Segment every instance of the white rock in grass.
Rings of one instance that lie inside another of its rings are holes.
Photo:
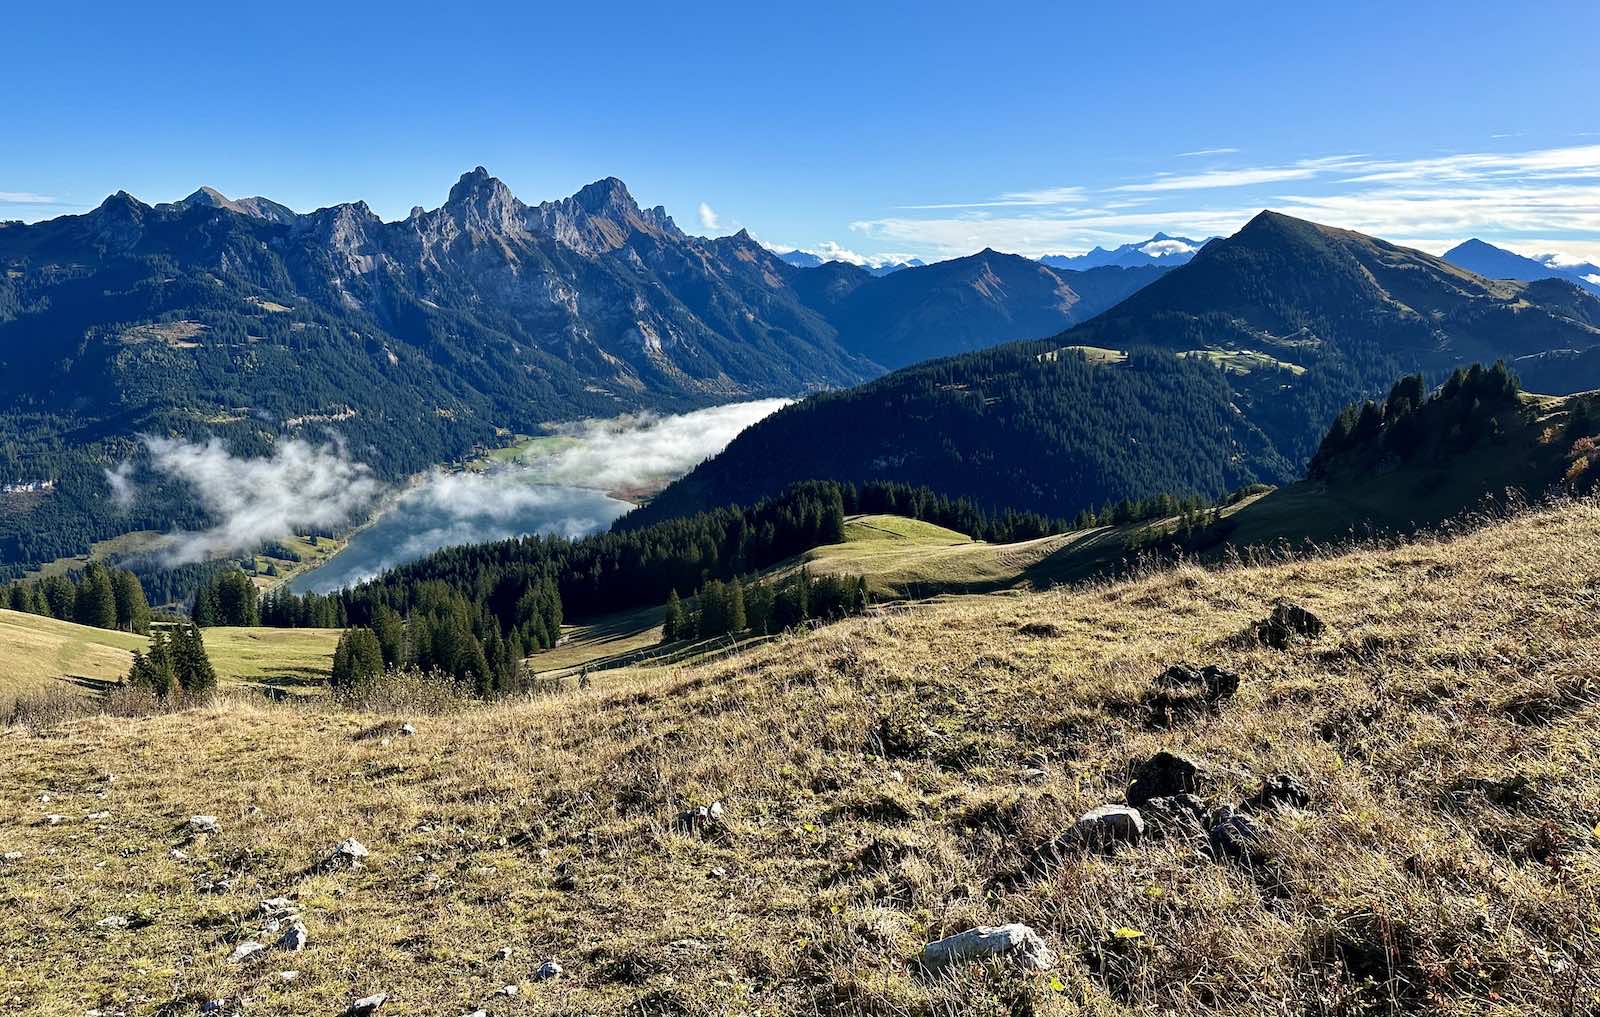
[[[508,984],[495,991],[497,995],[511,997],[515,997],[520,994],[520,990],[518,986],[514,984]]]
[[[369,1017],[379,1009],[387,1000],[387,994],[381,992],[356,1000],[345,1012],[348,1017]]]
[[[1031,967],[1043,970],[1054,966],[1057,959],[1042,938],[1027,924],[1014,923],[996,927],[977,927],[928,944],[923,948],[922,961],[927,968],[940,968],[951,964],[995,958],[1015,959]]]
[[[101,927],[109,929],[126,929],[129,925],[129,920],[126,916],[118,915],[113,915],[103,919],[97,923]]]
[[[498,949],[496,953],[496,959],[502,961],[511,959],[512,953],[512,947],[505,946]]]
[[[24,856],[23,852],[19,851],[8,851],[2,856],[4,861],[11,862],[21,860]]]
[[[215,816],[203,815],[195,815],[190,818],[189,826],[193,833],[217,834],[221,832],[220,824]]]
[[[560,977],[564,972],[563,968],[556,959],[550,959],[543,963],[537,971],[534,977],[538,980],[548,980]]]
[[[283,970],[278,973],[278,977],[281,982],[288,983],[295,981],[300,975],[299,970]]]
[[[405,722],[399,729],[400,735],[409,737],[416,734],[416,728],[414,724],[410,722]]]
[[[241,943],[233,950],[228,959],[230,964],[241,964],[264,951],[266,947],[258,941],[248,940]]]
[[[69,817],[59,814],[47,814],[45,818],[48,825],[58,825],[66,820]]]
[[[369,855],[368,849],[360,842],[353,838],[347,838],[336,846],[329,861],[336,866],[359,867],[364,859]]]
[[[306,945],[308,937],[306,927],[300,921],[293,921],[277,942],[276,947],[281,950],[296,952],[303,950]]]

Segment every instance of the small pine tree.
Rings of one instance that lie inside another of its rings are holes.
[[[662,643],[669,643],[684,637],[685,617],[684,607],[676,589],[671,589],[667,598],[663,620]]]
[[[736,577],[727,588],[725,598],[725,630],[729,633],[742,632],[747,626],[745,597],[743,587]]]
[[[127,683],[150,692],[165,701],[177,695],[180,689],[171,646],[167,633],[159,630],[152,634],[150,648],[144,653],[135,652],[131,669],[126,679]]]
[[[173,666],[178,684],[187,696],[198,699],[208,698],[215,692],[218,684],[217,676],[207,654],[199,628],[192,624],[178,629],[171,641]]]

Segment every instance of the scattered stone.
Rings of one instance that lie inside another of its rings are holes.
[[[1205,802],[1193,794],[1181,793],[1153,798],[1140,806],[1141,813],[1153,833],[1168,836],[1178,834],[1198,834],[1206,832],[1209,809]]]
[[[1198,668],[1180,662],[1168,668],[1153,680],[1158,690],[1146,699],[1145,705],[1151,712],[1152,723],[1157,726],[1168,727],[1216,709],[1221,702],[1233,696],[1238,690],[1240,679],[1236,673],[1213,665]]]
[[[182,850],[174,848],[169,853],[169,857],[175,860],[186,860],[189,856]]]
[[[23,852],[19,851],[8,851],[2,856],[4,861],[9,862],[20,861],[24,856]]]
[[[208,1014],[220,1013],[227,1005],[227,1001],[224,997],[208,1000],[201,1004],[199,1013]]]
[[[399,735],[408,737],[416,734],[416,728],[412,722],[404,722],[399,729]]]
[[[287,897],[280,896],[269,899],[260,902],[260,911],[269,918],[280,918],[296,914],[297,910],[293,902]]]
[[[369,1017],[379,1009],[387,1000],[387,994],[381,992],[357,1000],[345,1011],[346,1017]]]
[[[514,984],[507,984],[496,990],[496,994],[501,996],[514,997],[519,995],[520,991],[519,987]]]
[[[708,806],[701,806],[688,809],[679,814],[679,824],[689,832],[705,835],[724,829],[724,806],[719,799]]]
[[[497,960],[502,961],[509,960],[512,955],[512,948],[508,946],[499,948],[495,955]]]
[[[99,927],[110,929],[126,929],[130,925],[129,920],[126,916],[118,915],[114,915],[103,919],[97,923]]]
[[[1056,957],[1040,936],[1029,925],[1014,923],[996,927],[977,927],[928,944],[923,949],[921,958],[923,966],[929,969],[938,969],[952,964],[995,958],[1013,959],[1033,968],[1045,970],[1055,966]]]
[[[727,871],[725,867],[717,866],[709,870],[708,875],[711,879],[720,880],[727,878]]]
[[[1263,832],[1260,826],[1250,817],[1225,806],[1215,815],[1209,835],[1209,844],[1214,855],[1219,858],[1254,867],[1266,864],[1269,859],[1262,846]]]
[[[1049,775],[1049,771],[1043,768],[1037,767],[1026,767],[1020,771],[1019,776],[1026,783],[1041,783],[1048,779]]]
[[[290,983],[298,979],[300,972],[295,969],[278,971],[278,977],[281,982],[286,983]]]
[[[293,921],[276,943],[277,949],[293,952],[299,952],[306,946],[308,935],[306,927],[300,921]]]
[[[264,951],[266,947],[258,941],[248,940],[239,944],[232,952],[228,958],[228,962],[232,964],[241,964]]]
[[[48,825],[58,825],[67,820],[67,816],[59,814],[48,814],[44,817]]]
[[[544,962],[535,973],[535,979],[542,981],[558,978],[564,973],[564,969],[557,960],[552,958]]]
[[[1128,789],[1125,798],[1130,806],[1138,807],[1155,798],[1197,792],[1201,773],[1200,766],[1188,758],[1163,750],[1135,768],[1133,774],[1134,780]]]
[[[1145,826],[1141,813],[1135,808],[1109,804],[1094,809],[1083,815],[1064,837],[1073,844],[1093,850],[1110,850],[1123,843],[1136,847],[1143,838]]]
[[[478,1009],[464,1016],[467,1017],[488,1017],[487,1011],[482,1009]]]
[[[1277,774],[1265,780],[1261,789],[1253,796],[1242,804],[1243,808],[1258,811],[1265,811],[1281,808],[1292,808],[1299,809],[1307,807],[1311,801],[1311,794],[1293,777],[1286,774]]]
[[[1275,649],[1286,649],[1299,638],[1315,638],[1325,630],[1325,623],[1317,616],[1308,610],[1292,602],[1280,600],[1267,618],[1254,624],[1250,630],[1255,639],[1263,645]]]
[[[52,796],[48,793],[40,793],[38,800],[41,804],[47,804],[52,800]]]
[[[222,831],[216,816],[197,815],[191,817],[188,824],[191,832],[199,834],[218,834]]]
[[[361,867],[365,858],[369,855],[368,849],[356,839],[348,838],[339,843],[325,863],[325,867],[332,868],[346,868],[355,869]]]
[[[83,818],[87,821],[101,821],[109,818],[111,814],[109,811],[100,811],[86,814]]]

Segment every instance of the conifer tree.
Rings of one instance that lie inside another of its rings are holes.
[[[173,666],[177,682],[187,696],[199,699],[207,698],[215,692],[218,684],[217,676],[207,654],[199,627],[192,625],[185,625],[177,629],[170,642]]]
[[[739,580],[735,577],[727,588],[725,605],[725,631],[732,633],[742,632],[747,626],[746,621],[746,608],[743,587]]]
[[[669,643],[684,637],[685,615],[683,606],[675,588],[669,592],[663,619],[663,626],[662,643]]]
[[[97,563],[91,563],[86,570],[76,592],[73,620],[79,624],[106,629],[116,629],[118,617],[114,588],[110,576],[105,567]]]
[[[143,589],[137,577],[131,571],[119,570],[114,574],[114,586],[118,628],[132,633],[148,634],[151,617],[151,611]]]

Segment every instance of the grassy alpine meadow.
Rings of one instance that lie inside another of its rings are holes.
[[[220,998],[228,1012],[337,1015],[357,997],[388,993],[380,1014],[1096,1014],[1584,1014],[1600,1003],[1600,767],[1596,667],[1600,651],[1600,505],[1577,502],[1485,522],[1449,536],[1205,569],[1189,564],[1074,588],[896,606],[705,664],[619,670],[547,696],[427,713],[357,711],[328,700],[276,704],[234,691],[205,707],[134,719],[104,716],[4,732],[0,787],[0,1010],[29,1014],[184,1014]],[[1097,805],[1122,802],[1134,770],[1163,749],[1198,764],[1195,793],[1208,809],[1242,803],[1279,774],[1298,791],[1291,804],[1250,812],[1260,836],[1241,857],[1213,849],[1204,831],[1148,813],[1145,837],[1114,852],[1037,852]],[[965,929],[1017,922],[1032,926],[1054,955],[1048,970],[992,961],[928,973],[914,963],[926,943]],[[1236,673],[1238,691],[1188,712],[1161,708],[1164,669],[1183,661]],[[1283,597],[1316,614],[1327,629],[1273,649],[1252,633]],[[305,923],[305,950],[279,948],[261,903],[282,896]],[[346,837],[371,851],[358,868],[325,864]],[[249,939],[268,948],[239,964],[228,958]],[[216,833],[191,829],[194,815],[216,816]],[[720,821],[694,811],[721,802]]]
[[[20,697],[56,689],[88,695],[120,680],[129,670],[133,652],[148,647],[148,637],[0,609],[0,706]],[[224,685],[271,686],[289,692],[317,691],[325,684],[341,630],[256,627],[219,627],[202,630],[208,655]]]

